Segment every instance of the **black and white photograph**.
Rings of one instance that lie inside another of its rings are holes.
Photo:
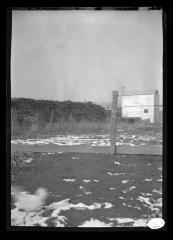
[[[97,228],[128,228],[132,231],[138,227],[146,229],[159,229],[165,226],[165,220],[163,216],[163,116],[163,10],[146,7],[139,7],[135,10],[121,9],[99,9],[86,8],[76,9],[11,9],[11,22],[10,70],[11,151],[10,192],[11,198],[10,221],[12,227],[53,228],[74,228],[78,229]]]

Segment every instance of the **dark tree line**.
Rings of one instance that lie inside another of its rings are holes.
[[[12,120],[16,119],[15,120],[17,125],[28,125],[32,124],[36,121],[42,124],[52,122],[52,123],[60,121],[67,121],[71,120],[80,121],[84,120],[88,121],[92,121],[96,122],[99,121],[103,122],[106,121],[107,114],[105,109],[101,106],[90,102],[83,102],[61,101],[43,100],[39,100],[24,98],[12,98],[11,103],[11,110]]]

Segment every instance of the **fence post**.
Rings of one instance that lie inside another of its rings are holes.
[[[115,146],[116,140],[116,127],[117,113],[117,109],[118,95],[118,91],[112,91],[112,105],[111,120],[110,136],[110,153],[112,154],[116,153],[116,144]]]

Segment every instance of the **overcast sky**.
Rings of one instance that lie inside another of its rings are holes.
[[[83,101],[85,100],[100,103],[104,101],[111,102],[112,90],[118,90],[120,95],[121,87],[125,87],[125,93],[151,93],[158,88],[162,100],[162,59],[163,51],[162,28],[162,13],[160,10],[148,11],[89,11],[85,10],[67,11],[22,11],[13,11],[12,16],[11,81],[11,97],[23,97],[41,99]]]

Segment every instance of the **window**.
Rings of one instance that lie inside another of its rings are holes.
[[[144,109],[144,113],[148,113],[148,109]]]

